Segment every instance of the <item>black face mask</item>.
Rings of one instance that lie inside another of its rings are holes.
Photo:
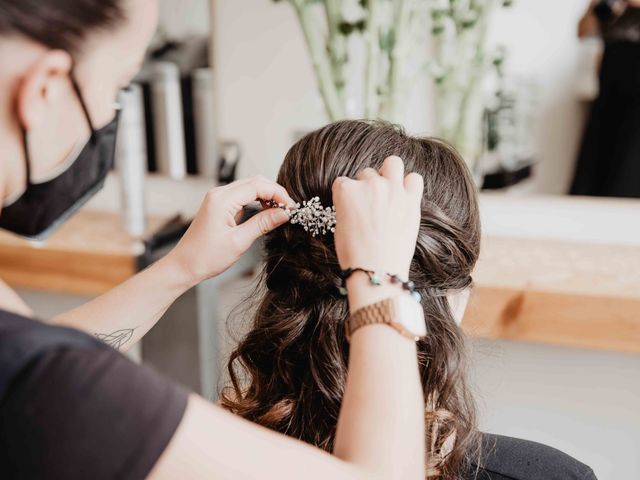
[[[26,131],[23,130],[23,139],[27,178],[27,187],[24,193],[14,202],[0,211],[0,228],[4,229],[33,240],[44,240],[102,188],[105,179],[113,163],[119,114],[108,124],[99,130],[95,130],[79,87],[72,76],[73,86],[91,130],[91,137],[70,167],[58,176],[48,181],[36,184],[31,182],[30,169],[30,162]]]

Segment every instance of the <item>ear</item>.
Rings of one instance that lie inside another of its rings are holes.
[[[18,88],[16,100],[17,113],[21,123],[25,129],[31,129],[43,123],[47,118],[47,112],[65,93],[65,88],[69,88],[69,77],[72,66],[71,56],[67,52],[60,50],[52,50],[44,53],[29,69],[23,77]]]
[[[471,292],[470,288],[466,288],[463,290],[448,294],[447,297],[451,311],[455,320],[458,325],[461,325],[466,309]]]

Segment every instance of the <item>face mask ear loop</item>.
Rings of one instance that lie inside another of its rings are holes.
[[[27,136],[28,136],[27,132],[25,128],[21,126],[22,134],[22,141],[25,163],[26,187],[26,193],[30,190],[28,187],[31,186],[31,169],[30,162],[31,164],[29,153]]]
[[[70,77],[73,88],[77,96],[90,129],[91,133],[90,142],[95,143],[96,138],[95,131],[91,117],[81,91],[72,71],[72,73]]]

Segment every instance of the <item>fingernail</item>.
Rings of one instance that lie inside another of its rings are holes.
[[[286,210],[282,209],[276,209],[274,214],[273,214],[276,221],[280,223],[283,223],[287,222],[290,218]]]

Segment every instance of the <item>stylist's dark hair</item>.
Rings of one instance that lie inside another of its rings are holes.
[[[422,174],[424,185],[420,228],[410,274],[421,296],[428,330],[426,339],[418,343],[418,359],[426,403],[427,478],[457,479],[466,461],[478,464],[479,446],[474,404],[466,380],[464,336],[453,317],[445,294],[470,287],[471,274],[479,254],[480,225],[475,185],[465,163],[453,148],[440,140],[411,137],[395,126],[380,122],[340,121],[308,134],[290,149],[279,172],[278,181],[298,202],[318,195],[324,205],[332,205],[331,183],[339,176],[353,177],[366,166],[379,169],[387,156],[397,155],[404,159],[407,172]],[[345,339],[344,324],[349,312],[346,298],[337,289],[339,268],[332,235],[313,237],[296,225],[286,224],[266,237],[266,262],[259,287],[263,288],[251,328],[230,357],[228,368],[232,385],[222,392],[222,405],[247,419],[329,451],[333,449],[337,421],[346,381],[349,346]]]
[[[0,36],[21,35],[48,47],[52,49],[60,49],[77,54],[83,41],[89,32],[99,29],[109,28],[124,18],[124,14],[121,6],[123,0],[0,0]]]

